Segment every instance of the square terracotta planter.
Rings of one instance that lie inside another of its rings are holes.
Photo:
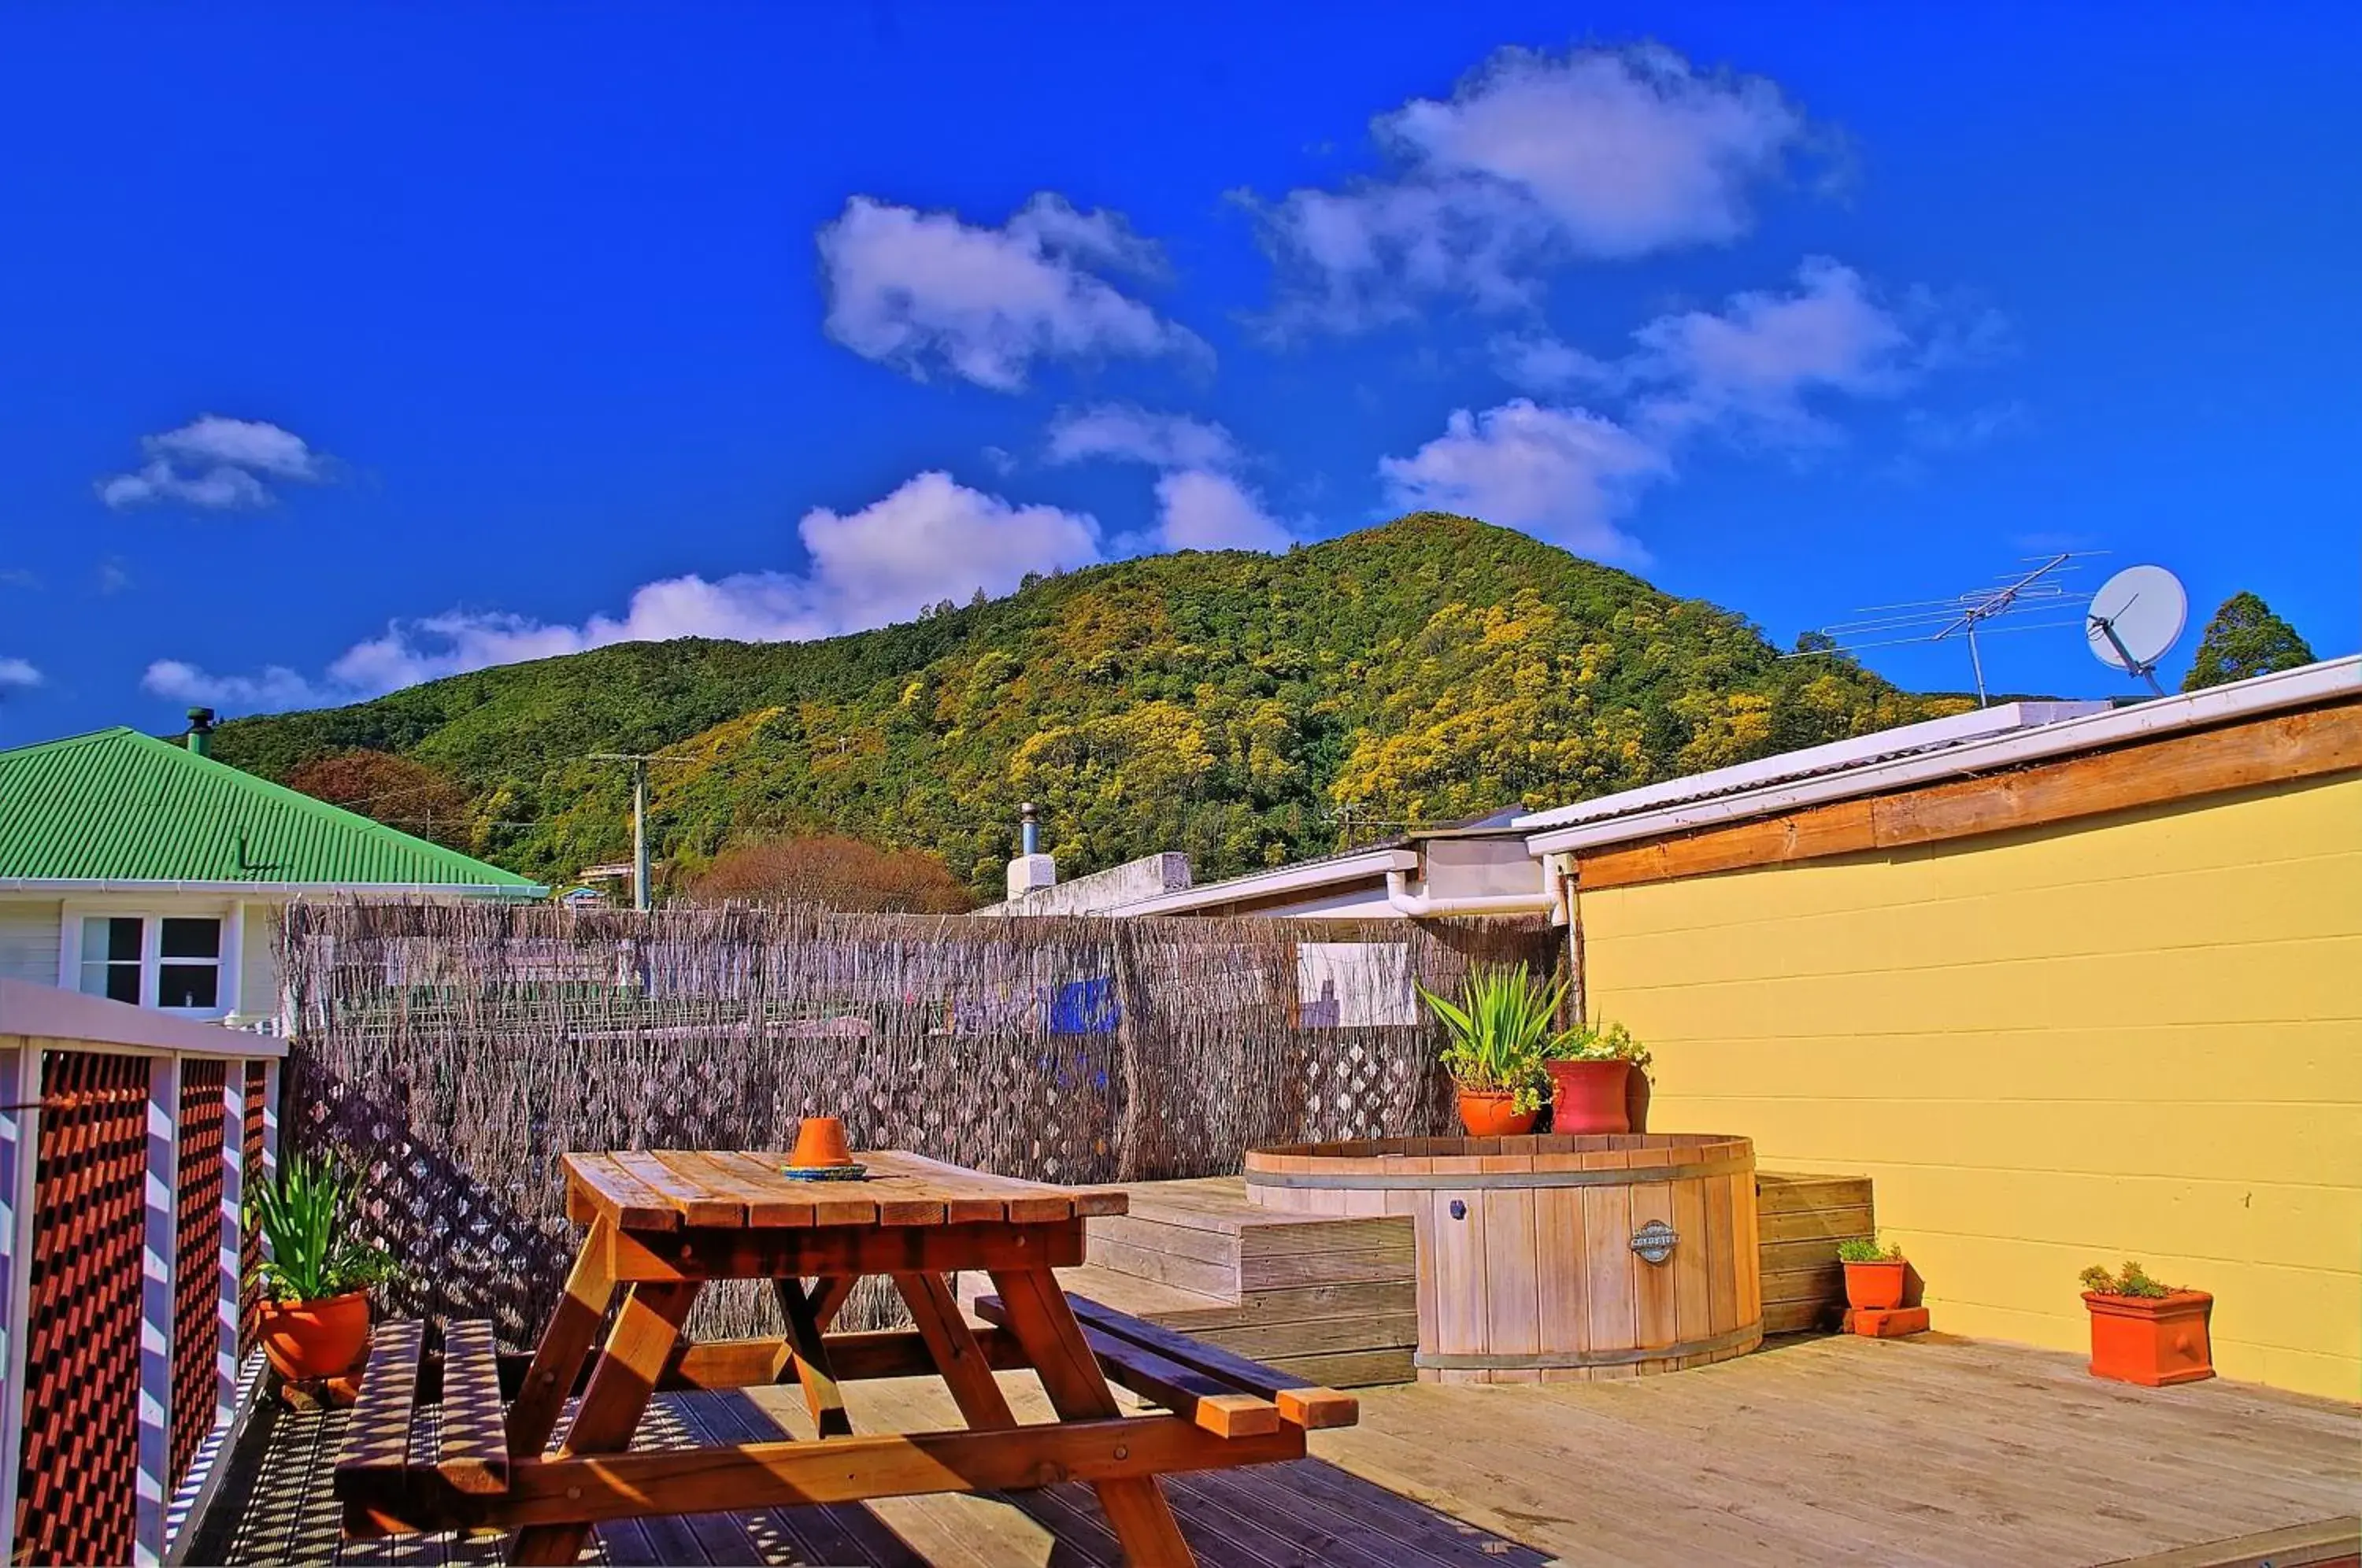
[[[2136,1297],[2085,1292],[2082,1297],[2090,1312],[2092,1352],[2089,1369],[2093,1375],[2155,1387],[2213,1377],[2209,1331],[2213,1295],[2199,1291],[2178,1291],[2162,1297]]]

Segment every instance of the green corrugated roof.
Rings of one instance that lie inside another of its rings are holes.
[[[467,887],[539,891],[529,879],[122,726],[0,753],[0,880],[231,882],[274,884]]]

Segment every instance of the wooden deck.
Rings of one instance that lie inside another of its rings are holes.
[[[1177,1516],[1208,1563],[1255,1568],[1332,1562],[1394,1568],[1454,1563],[1794,1563],[2098,1564],[2173,1552],[2176,1568],[2255,1561],[2267,1554],[2235,1542],[2281,1531],[2271,1562],[2329,1562],[2344,1550],[2291,1550],[2333,1532],[2300,1529],[2362,1512],[2362,1409],[2218,1381],[2150,1391],[2092,1380],[2076,1357],[1933,1335],[1908,1342],[1806,1339],[1712,1367],[1613,1383],[1485,1387],[1413,1385],[1363,1391],[1361,1425],[1312,1435],[1317,1462],[1168,1480]],[[1008,1498],[939,1496],[603,1529],[593,1543],[604,1562],[933,1562],[951,1568],[1110,1563],[1113,1544],[1086,1488],[1064,1487]],[[338,1548],[326,1481],[336,1442],[317,1418],[282,1418],[195,1561],[493,1563],[499,1544],[431,1538]],[[792,1387],[666,1397],[640,1441],[671,1443],[767,1420],[807,1437],[810,1420]],[[947,1395],[929,1379],[850,1384],[845,1399],[856,1430],[918,1429],[956,1422]],[[1023,1374],[1000,1378],[1021,1419],[1047,1418],[1038,1386]]]
[[[1314,1452],[1368,1480],[1577,1563],[1792,1563],[2097,1564],[2121,1561],[2362,1514],[2362,1409],[2218,1380],[2153,1391],[2092,1379],[2077,1356],[1932,1335],[1890,1342],[1838,1337],[1798,1341],[1716,1366],[1613,1383],[1479,1387],[1416,1385],[1363,1391],[1360,1426],[1318,1436]],[[2176,1561],[2229,1563],[2254,1560],[2245,1550],[2224,1547]],[[2331,1561],[2328,1553],[2274,1558],[2281,1563]]]

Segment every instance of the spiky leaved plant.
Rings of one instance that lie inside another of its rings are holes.
[[[383,1281],[395,1272],[392,1258],[383,1249],[357,1240],[349,1232],[346,1213],[355,1187],[339,1180],[327,1162],[298,1154],[283,1161],[276,1180],[262,1180],[246,1204],[247,1222],[258,1230],[270,1255],[254,1269],[253,1280],[275,1300],[285,1302],[320,1301]]]
[[[1521,1113],[1538,1109],[1545,1076],[1543,1063],[1573,1032],[1559,1029],[1557,1019],[1567,990],[1563,982],[1547,990],[1531,977],[1526,965],[1476,966],[1471,969],[1456,1003],[1421,987],[1418,991],[1451,1036],[1441,1055],[1442,1065],[1456,1083],[1472,1091],[1512,1093],[1514,1110]]]

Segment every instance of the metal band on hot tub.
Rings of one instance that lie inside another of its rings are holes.
[[[1248,1168],[1243,1176],[1247,1186],[1325,1189],[1462,1189],[1499,1187],[1524,1188],[1620,1185],[1628,1186],[1728,1176],[1751,1171],[1755,1164],[1750,1156],[1687,1165],[1620,1167],[1570,1170],[1531,1169],[1462,1173],[1390,1172],[1282,1173]]]

